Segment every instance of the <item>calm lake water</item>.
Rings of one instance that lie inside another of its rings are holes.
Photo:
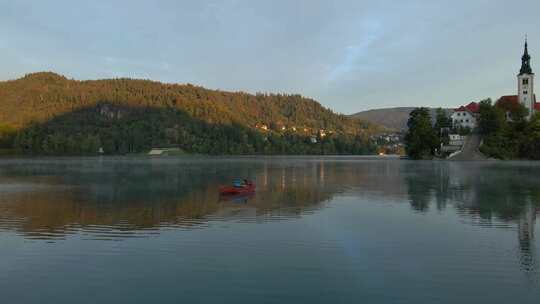
[[[540,248],[536,218],[540,205],[540,163],[520,162],[419,162],[337,158],[92,158],[0,160],[0,293],[2,303],[474,303],[540,303]],[[218,196],[217,187],[235,177],[250,177],[258,186],[256,195],[225,200]]]

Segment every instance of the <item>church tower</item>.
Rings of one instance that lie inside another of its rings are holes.
[[[531,58],[528,52],[528,47],[527,40],[525,40],[525,46],[524,53],[522,57],[522,64],[518,78],[518,98],[519,102],[529,110],[528,119],[534,114],[535,106],[534,83],[534,74],[531,67],[530,62]]]

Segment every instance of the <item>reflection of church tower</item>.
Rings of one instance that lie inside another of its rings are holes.
[[[524,53],[522,57],[522,64],[518,77],[518,97],[519,103],[529,110],[529,118],[534,114],[535,106],[534,83],[534,74],[532,70],[530,62],[531,58],[528,52],[528,44],[526,39],[525,44]]]
[[[521,254],[521,260],[520,262],[525,271],[532,271],[535,266],[534,260],[535,256],[534,243],[534,235],[536,216],[536,209],[534,204],[529,201],[526,205],[519,219],[518,224],[518,228],[519,246]]]

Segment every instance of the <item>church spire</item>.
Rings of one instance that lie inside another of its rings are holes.
[[[530,63],[531,56],[528,54],[528,44],[527,39],[526,37],[525,42],[524,53],[522,57],[522,64],[519,75],[528,74],[533,74],[532,71],[532,69]]]

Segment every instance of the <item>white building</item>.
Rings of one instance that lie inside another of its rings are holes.
[[[463,146],[464,142],[466,137],[458,134],[449,134],[449,145],[452,146]]]
[[[479,108],[479,103],[472,102],[466,106],[462,106],[459,108],[454,110],[454,112],[451,117],[453,126],[455,129],[460,127],[473,129],[477,127],[478,116]]]

